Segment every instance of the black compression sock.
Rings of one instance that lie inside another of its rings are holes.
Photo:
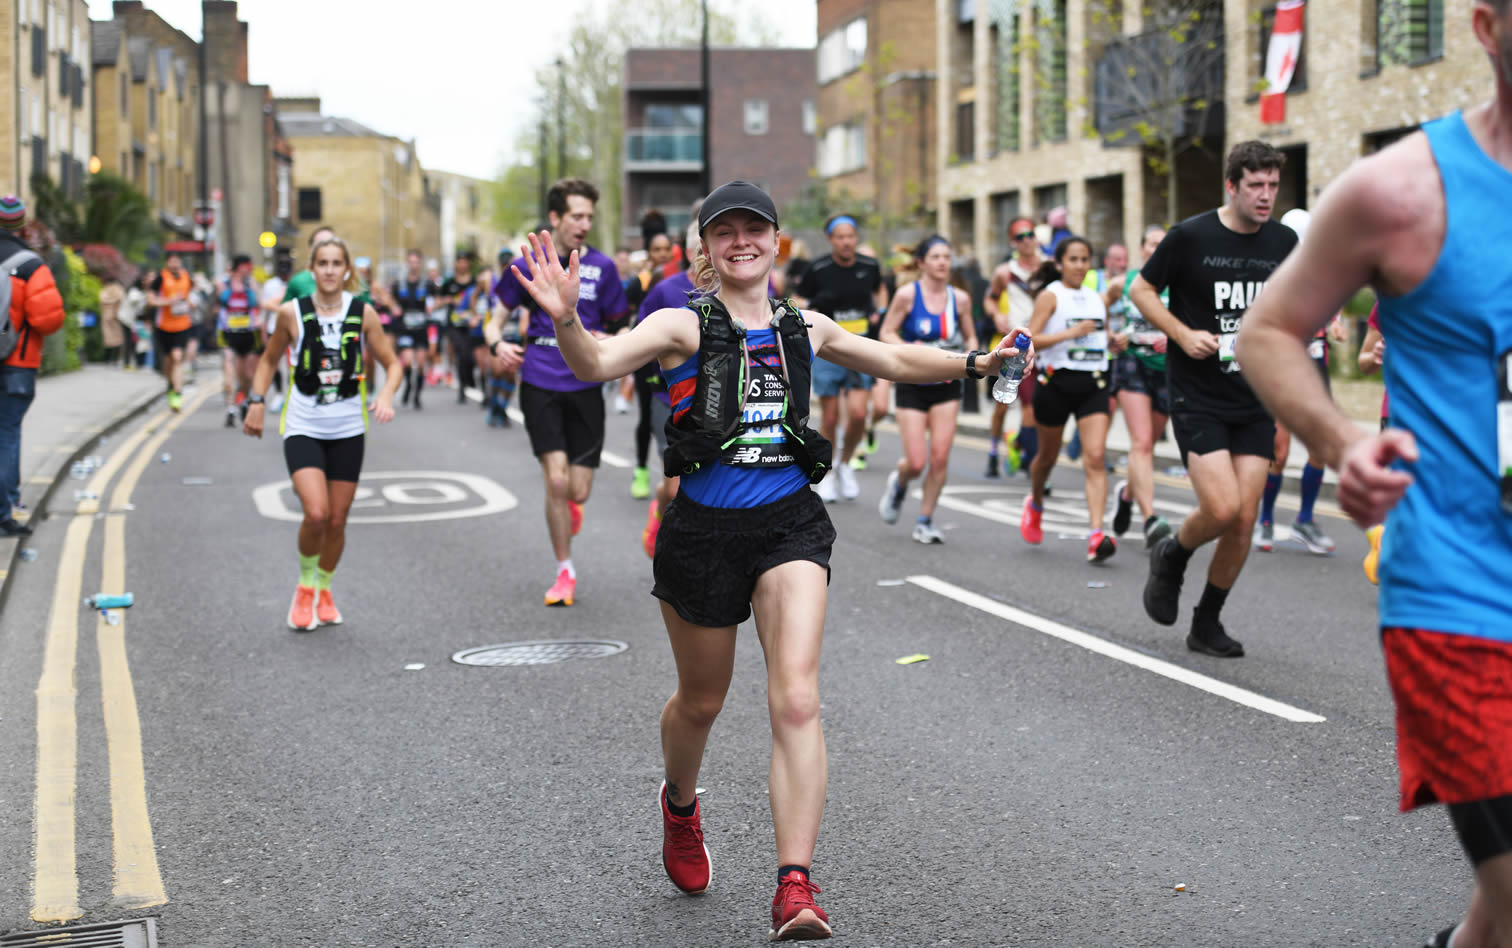
[[[1173,542],[1167,546],[1166,556],[1169,562],[1184,569],[1195,550],[1189,550],[1182,546],[1178,536],[1172,538]]]
[[[1229,590],[1220,588],[1208,582],[1205,587],[1195,611],[1194,619],[1217,619],[1226,600]]]
[[[694,803],[684,806],[680,806],[672,802],[669,795],[664,791],[664,795],[667,807],[672,814],[679,817],[686,818],[692,817],[696,811],[697,805],[696,796]]]
[[[1144,529],[1147,531],[1159,518],[1154,515],[1150,515],[1144,522]]]
[[[806,881],[809,877],[809,867],[798,865],[786,865],[779,867],[777,875],[779,883],[789,874],[795,872],[801,874]]]

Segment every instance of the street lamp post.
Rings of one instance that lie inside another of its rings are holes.
[[[558,72],[557,119],[557,157],[558,177],[563,178],[567,177],[565,130],[565,63],[559,56],[556,62]]]
[[[708,0],[702,0],[701,75],[701,157],[702,161],[701,180],[701,193],[707,195],[711,190],[710,109],[711,103],[709,49],[709,23]]]

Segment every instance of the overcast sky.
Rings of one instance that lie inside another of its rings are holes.
[[[537,67],[552,60],[572,25],[571,14],[589,6],[589,0],[423,0],[419,3],[375,2],[351,3],[328,0],[240,0],[239,15],[249,26],[249,69],[251,82],[270,85],[277,96],[319,94],[324,113],[352,118],[383,133],[416,141],[423,166],[491,179],[512,155],[516,133],[529,126],[525,94]],[[761,7],[786,46],[815,45],[815,0],[763,0]],[[201,34],[200,0],[147,0],[147,5],[174,26],[197,40]],[[111,18],[111,0],[88,0],[91,16],[98,20]],[[634,0],[624,0],[618,8],[633,16]]]

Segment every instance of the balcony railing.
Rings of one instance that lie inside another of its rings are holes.
[[[634,129],[626,132],[625,163],[630,170],[697,170],[703,165],[702,130],[676,130]]]

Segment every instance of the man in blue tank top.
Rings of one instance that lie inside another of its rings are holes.
[[[1402,810],[1442,801],[1477,874],[1477,887],[1465,921],[1434,936],[1432,948],[1512,945],[1512,581],[1512,270],[1505,257],[1512,233],[1512,0],[1476,0],[1471,18],[1475,36],[1493,63],[1494,101],[1435,122],[1354,166],[1329,188],[1313,217],[1306,249],[1284,263],[1244,326],[1238,345],[1247,378],[1272,410],[1327,465],[1339,471],[1338,504],[1364,528],[1387,521],[1379,567],[1381,641],[1395,701]],[[1396,355],[1383,366],[1392,408],[1389,427],[1374,436],[1351,423],[1326,395],[1305,346],[1359,287],[1368,284],[1379,294],[1379,329]]]

